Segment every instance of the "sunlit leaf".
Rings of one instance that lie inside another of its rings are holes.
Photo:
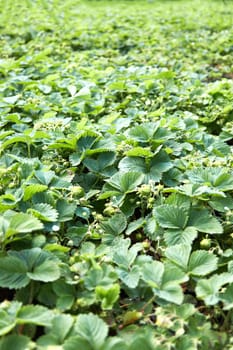
[[[154,212],[155,212],[155,216],[158,222],[161,226],[165,228],[180,229],[184,229],[187,223],[188,219],[188,211],[186,208],[173,205],[160,205],[162,206],[155,207]]]
[[[102,346],[107,336],[108,332],[108,328],[105,322],[97,316],[93,314],[89,313],[90,314],[81,314],[79,315],[75,324],[75,330],[78,335],[84,339],[91,345],[93,349],[97,349],[96,350]]]

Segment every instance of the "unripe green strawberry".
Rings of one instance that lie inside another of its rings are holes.
[[[150,248],[150,242],[147,240],[146,240],[142,242],[143,248],[147,250],[148,249]]]
[[[209,249],[211,245],[211,240],[209,238],[205,238],[203,239],[202,239],[200,243],[200,247],[204,249]]]
[[[84,195],[84,191],[82,187],[80,186],[73,186],[71,189],[72,196],[79,198],[83,196]]]
[[[151,187],[149,186],[150,185],[144,184],[138,189],[138,193],[143,196],[148,196],[151,192]]]
[[[111,206],[107,206],[104,210],[104,214],[110,216],[115,214],[115,208]]]

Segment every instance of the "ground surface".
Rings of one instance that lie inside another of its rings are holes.
[[[121,1],[20,1],[0,1],[0,148],[0,299],[0,349],[107,350],[183,350],[232,349],[233,269],[233,176],[232,172],[233,108],[233,7],[231,1]]]

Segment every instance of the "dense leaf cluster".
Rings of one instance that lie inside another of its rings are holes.
[[[10,1],[1,1],[0,119],[0,349],[129,350],[181,350],[232,349],[233,297],[233,195],[232,150],[233,130],[232,9],[229,4],[205,1],[139,2],[113,2],[41,1]]]

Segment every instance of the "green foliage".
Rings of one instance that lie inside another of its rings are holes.
[[[191,275],[198,276],[206,275],[217,269],[217,257],[212,253],[206,251],[200,250],[195,251],[190,255],[191,250],[191,246],[182,244],[167,248],[165,254],[168,259],[177,266],[187,273]]]
[[[0,0],[1,45],[0,78],[0,349],[129,350],[181,350],[232,349],[233,291],[233,166],[232,146],[233,134],[232,7],[226,2],[197,1],[193,2],[178,1],[124,2],[52,1]]]
[[[30,280],[49,282],[57,280],[59,278],[60,274],[58,263],[58,260],[53,255],[41,250],[40,248],[31,248],[33,249],[21,250],[20,252],[14,251],[9,251],[7,257],[3,257],[0,259],[1,263],[0,272],[1,270],[0,285],[1,287],[5,287],[12,288],[16,289],[24,287],[29,284]]]

